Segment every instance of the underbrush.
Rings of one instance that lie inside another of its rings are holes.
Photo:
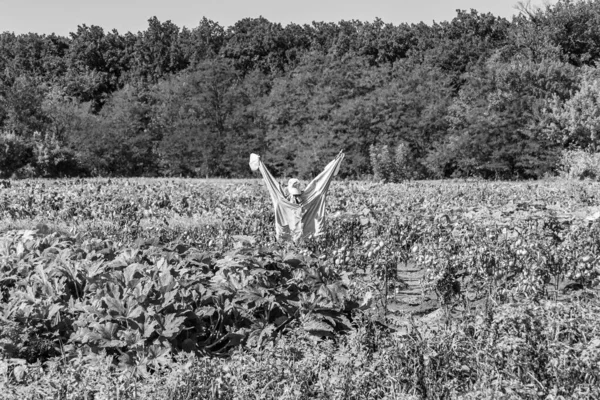
[[[568,151],[564,151],[560,162],[561,172],[565,177],[573,179],[591,179],[596,181],[600,180],[600,153],[594,153],[582,150],[572,150]]]
[[[598,332],[600,321],[597,298],[583,298],[568,304],[546,301],[539,304],[517,303],[495,307],[488,315],[477,314],[471,319],[452,324],[425,336],[416,331],[402,336],[363,320],[351,333],[332,340],[318,339],[306,333],[299,333],[278,337],[259,347],[238,348],[227,358],[200,358],[186,354],[170,357],[156,370],[146,371],[133,366],[120,369],[105,352],[96,355],[78,356],[71,359],[57,358],[43,365],[28,366],[22,371],[17,365],[4,368],[3,379],[12,398],[44,399],[48,397],[70,399],[111,398],[134,399],[325,399],[443,399],[447,398],[488,399],[526,398],[530,399],[593,398],[600,396],[600,336]]]
[[[572,182],[569,187],[495,183],[371,185],[334,188],[325,235],[298,246],[274,242],[272,213],[265,197],[257,201],[259,187],[191,186],[181,182],[158,185],[60,181],[28,184],[0,197],[0,209],[8,227],[0,236],[0,399],[58,399],[512,399],[600,398],[600,297],[600,218],[598,198],[589,186]],[[405,270],[416,271],[420,282],[410,284],[401,273]],[[417,307],[427,301],[435,308]]]

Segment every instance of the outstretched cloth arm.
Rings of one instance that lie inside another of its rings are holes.
[[[306,238],[312,236],[317,236],[323,233],[325,217],[326,199],[327,193],[331,182],[338,171],[344,155],[341,151],[336,158],[326,166],[322,173],[318,175],[314,180],[309,183],[302,195],[303,199],[302,232],[302,238]]]
[[[254,154],[251,154],[250,159],[250,166],[253,171],[259,170],[267,187],[273,203],[276,203],[283,199],[285,201],[285,197],[278,182],[275,180],[258,155]]]
[[[320,174],[316,177],[308,184],[303,193],[303,201],[310,202],[315,199],[316,196],[325,195],[334,176],[336,176],[339,171],[340,165],[344,158],[344,154],[341,150],[337,157],[329,163]]]

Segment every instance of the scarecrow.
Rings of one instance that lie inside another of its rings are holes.
[[[258,155],[250,154],[250,166],[253,171],[259,170],[262,176],[273,203],[275,214],[276,234],[278,240],[291,240],[295,242],[313,236],[321,235],[325,216],[325,200],[331,182],[339,171],[340,165],[345,155],[341,150],[337,157],[327,165],[324,170],[307,185],[303,192],[300,188],[300,182],[294,178],[288,181],[287,196],[268,170]]]

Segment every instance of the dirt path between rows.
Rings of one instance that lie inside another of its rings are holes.
[[[397,273],[398,280],[405,285],[397,287],[389,298],[387,306],[387,322],[392,325],[400,335],[409,333],[418,326],[425,326],[429,329],[442,323],[443,317],[443,311],[440,307],[436,293],[432,290],[425,290],[421,284],[425,271],[417,267],[415,263],[409,262],[399,264]]]
[[[449,317],[458,316],[464,312],[462,304],[452,308],[447,317],[445,310],[438,301],[438,297],[433,289],[425,289],[421,283],[425,273],[424,269],[420,269],[412,261],[398,265],[398,280],[405,284],[391,293],[388,299],[387,310],[387,324],[394,327],[399,335],[405,335],[417,329],[423,334],[431,333],[445,325]],[[547,287],[548,298],[561,302],[570,302],[575,297],[585,295],[586,290],[577,282],[567,279],[563,279],[557,288],[551,284]],[[471,311],[484,305],[485,299],[480,299],[469,304]],[[600,288],[587,289],[588,294],[594,292],[600,296]]]

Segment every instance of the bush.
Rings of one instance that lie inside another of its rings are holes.
[[[33,157],[33,148],[22,138],[12,133],[4,132],[0,132],[0,178],[6,178],[10,177],[18,170],[32,161]]]
[[[556,95],[549,103],[552,118],[552,122],[548,127],[549,139],[566,146],[572,146],[580,148],[589,148],[596,149],[600,148],[600,114],[599,110],[600,102],[600,69],[587,67],[582,69],[579,90],[563,103]]]
[[[582,179],[589,178],[595,180],[600,180],[600,152],[593,153],[582,150],[567,150],[562,153],[562,156],[560,162],[560,169],[561,175],[570,179]]]
[[[35,167],[30,164],[28,164],[18,169],[11,174],[11,178],[14,179],[30,179],[34,178],[38,176],[38,174],[35,168]]]
[[[54,177],[77,176],[83,173],[82,169],[77,161],[74,152],[70,149],[65,147],[55,135],[43,135],[37,132],[34,136],[35,144],[35,170],[37,176],[48,177]]]
[[[407,143],[402,142],[393,148],[386,145],[380,146],[371,145],[369,150],[371,165],[375,179],[391,182],[401,182],[406,180],[422,178],[423,176],[422,170],[423,168],[415,158],[410,147]]]

